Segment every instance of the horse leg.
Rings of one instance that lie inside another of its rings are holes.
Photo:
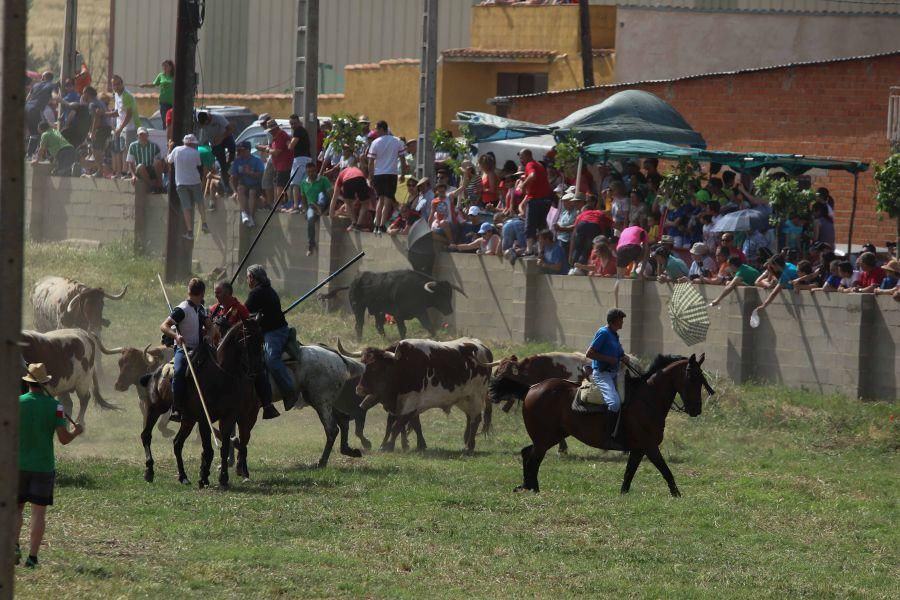
[[[658,447],[651,450],[646,451],[647,458],[654,464],[666,481],[669,487],[670,492],[673,497],[680,497],[681,494],[675,482],[673,475],[663,457]]]
[[[234,447],[232,443],[232,436],[234,432],[235,426],[234,422],[220,421],[221,430],[228,433],[222,435],[220,453],[221,460],[219,474],[219,482],[220,488],[228,490],[229,486],[229,477],[228,468],[234,461]]]
[[[371,449],[371,444],[370,440],[366,438],[364,434],[364,430],[366,419],[366,414],[364,413],[363,415],[355,419],[355,433],[356,437],[360,440],[362,447],[367,450]]]
[[[644,451],[640,450],[632,450],[629,455],[622,485],[620,490],[621,494],[625,494],[629,492],[632,480],[640,463],[644,456]]]
[[[223,426],[223,438],[227,437],[231,442],[227,459],[227,464],[229,467],[235,465],[235,454],[236,446],[235,442],[236,432],[236,426],[233,422],[232,425],[227,429],[227,433],[225,433],[225,429]]]
[[[209,479],[212,461],[214,454],[212,440],[212,431],[205,419],[198,422],[198,429],[201,440],[202,447],[198,487],[201,489],[210,486]]]
[[[539,450],[533,445],[523,447],[520,453],[522,458],[523,470],[523,484],[513,490],[516,491],[530,490],[536,492],[540,491],[537,476],[540,465],[547,450]]]
[[[250,478],[247,461],[248,448],[253,422],[249,419],[242,419],[238,421],[238,441],[236,442],[237,448],[236,474],[246,480]]]
[[[173,448],[176,459],[176,463],[178,472],[178,482],[184,484],[190,484],[189,480],[185,472],[182,453],[185,442],[193,429],[194,421],[185,415],[183,415],[182,421],[173,441]]]
[[[145,467],[144,478],[146,482],[153,482],[154,478],[154,462],[151,451],[152,435],[153,428],[159,418],[159,414],[155,406],[148,407],[144,416],[144,427],[141,433],[142,444],[145,452]]]
[[[558,447],[558,453],[562,455],[566,455],[568,452],[568,446],[565,438],[564,438],[559,442]]]
[[[410,424],[417,437],[417,451],[423,451],[427,449],[427,445],[424,438],[422,431],[421,423],[419,414],[415,413],[413,417],[412,416],[410,420]]]
[[[340,450],[341,454],[355,458],[361,458],[363,453],[359,450],[350,447],[348,442],[349,426],[350,417],[338,414],[335,416],[340,432]]]

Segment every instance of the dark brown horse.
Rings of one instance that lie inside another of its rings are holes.
[[[192,358],[212,422],[219,422],[219,432],[230,432],[237,426],[238,436],[235,442],[238,451],[236,471],[239,476],[248,477],[247,452],[251,431],[257,419],[260,404],[254,390],[253,380],[263,368],[263,337],[257,319],[250,319],[233,326],[215,349],[204,344]],[[184,468],[182,453],[184,444],[196,423],[200,432],[202,447],[199,487],[209,486],[209,476],[213,457],[212,432],[208,424],[190,372],[187,372],[189,390],[185,402],[181,425],[174,439],[174,449],[177,465],[179,482],[189,484]],[[152,429],[157,419],[171,407],[171,367],[163,367],[152,375],[147,384],[150,389],[150,404],[141,436],[146,456],[145,481],[152,481],[154,476],[152,455],[150,449]],[[232,441],[227,434],[221,437],[221,464],[219,474],[219,485],[228,488],[228,458]]]
[[[701,391],[704,387],[713,394],[701,368],[706,355],[701,355],[699,362],[693,354],[690,358],[659,355],[645,375],[634,379],[626,378],[626,393],[619,426],[623,428],[625,447],[630,453],[620,493],[627,493],[640,462],[645,455],[663,475],[673,496],[681,496],[672,474],[660,452],[666,418],[673,406],[693,417],[701,415],[702,407]],[[573,399],[578,386],[570,381],[559,379],[549,379],[531,388],[525,398],[522,413],[527,431],[533,443],[521,450],[524,481],[515,491],[526,490],[539,491],[538,470],[547,451],[570,435],[591,446],[603,449],[616,449],[609,439],[606,419],[617,417],[616,413],[582,414],[572,410]],[[674,403],[676,394],[681,396],[684,406],[680,407]]]

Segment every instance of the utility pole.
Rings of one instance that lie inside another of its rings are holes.
[[[420,64],[419,117],[419,129],[416,153],[416,176],[419,180],[423,177],[431,178],[434,165],[434,149],[431,135],[436,126],[437,53],[438,13],[438,0],[423,0],[423,20],[422,33],[423,37]]]
[[[593,62],[589,5],[588,0],[579,0],[579,18],[580,40],[582,64],[584,87],[594,87]]]
[[[301,117],[310,138],[310,150],[315,158],[318,125],[317,102],[319,69],[318,64],[319,24],[319,0],[298,0],[296,14],[295,59],[293,105],[293,112]]]
[[[202,23],[198,0],[178,0],[176,31],[175,72],[173,116],[173,140],[176,145],[181,145],[183,136],[193,131],[193,101],[196,89],[195,57],[198,38],[198,31]],[[165,273],[166,281],[170,283],[182,282],[190,276],[193,242],[184,238],[183,214],[176,190],[174,175],[174,168],[170,168],[169,187],[169,207],[168,216]]]
[[[17,343],[20,339],[23,272],[25,196],[24,155],[24,95],[26,40],[26,0],[0,0],[0,129],[5,134],[0,148],[0,282],[0,306],[4,312],[0,323],[0,482],[0,563],[0,600],[12,599],[13,595],[14,576],[13,555],[17,514],[18,446],[18,400],[22,371],[21,352]]]
[[[66,0],[63,51],[61,59],[60,72],[60,81],[73,76],[80,65],[76,65],[77,16],[77,8],[78,4],[77,0]]]

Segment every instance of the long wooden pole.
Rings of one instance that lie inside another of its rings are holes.
[[[206,418],[212,433],[214,430],[210,416],[201,387],[190,358],[188,349],[184,346],[182,348],[193,380]],[[161,286],[167,304],[171,312],[173,309],[169,299],[161,276],[157,273],[157,277]],[[219,443],[215,435],[211,435],[216,447],[219,447]],[[177,332],[177,324],[175,327]]]
[[[364,250],[356,256],[311,289],[285,309],[283,311],[284,316],[291,310],[304,301],[310,296],[357,261],[361,259],[365,254]]]
[[[854,224],[857,207],[858,195],[858,172],[854,172],[854,181],[851,212],[848,231],[847,256],[851,254]]]
[[[0,324],[0,432],[0,491],[0,599],[13,598],[14,574],[13,557],[17,508],[19,406],[20,378],[22,374],[22,359],[19,343],[21,324],[21,301],[23,274],[25,197],[24,154],[24,95],[26,40],[26,0],[0,0],[0,129],[3,133],[3,141],[0,145],[0,282],[0,304],[3,314]]]

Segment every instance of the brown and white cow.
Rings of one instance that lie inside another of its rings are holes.
[[[489,393],[492,403],[506,402],[501,410],[508,412],[516,400],[523,400],[528,388],[551,378],[566,379],[581,382],[585,377],[584,369],[592,364],[582,353],[551,352],[533,355],[519,360],[514,354],[499,361],[491,379]]]
[[[117,391],[125,392],[134,384],[139,400],[139,406],[143,416],[146,417],[148,408],[149,396],[148,388],[140,383],[142,377],[152,373],[159,367],[169,362],[174,354],[174,348],[161,345],[154,347],[148,344],[143,350],[131,347],[121,347],[121,354],[118,362],[119,374],[114,387]],[[170,437],[175,433],[167,427],[168,420],[166,412],[158,423],[158,428],[164,437]]]
[[[409,339],[398,342],[393,351],[370,348],[364,350],[361,357],[365,370],[357,387],[357,394],[364,398],[361,407],[367,409],[380,402],[388,412],[398,417],[394,423],[388,448],[393,448],[396,438],[404,429],[412,417],[434,407],[448,411],[455,406],[464,412],[468,418],[463,441],[468,452],[474,451],[475,437],[486,406],[488,382],[491,372],[489,364],[492,360],[491,351],[479,340],[472,338],[461,338],[447,343],[421,339]]]
[[[69,394],[74,391],[79,398],[80,406],[77,421],[84,424],[84,418],[88,403],[91,398],[102,408],[113,409],[117,407],[105,401],[99,391],[96,365],[99,361],[99,351],[108,354],[118,354],[121,349],[106,350],[96,336],[82,329],[62,329],[45,333],[27,330],[22,332],[22,358],[29,363],[39,362],[44,363],[52,380],[45,386],[51,395],[59,398],[70,416],[73,404]]]
[[[32,300],[34,319],[34,326],[38,332],[47,332],[59,329],[78,328],[100,335],[102,328],[109,325],[109,321],[103,317],[104,299],[118,300],[125,296],[128,285],[117,295],[108,294],[101,288],[93,288],[72,279],[53,276],[47,276],[36,282],[32,291]]]

